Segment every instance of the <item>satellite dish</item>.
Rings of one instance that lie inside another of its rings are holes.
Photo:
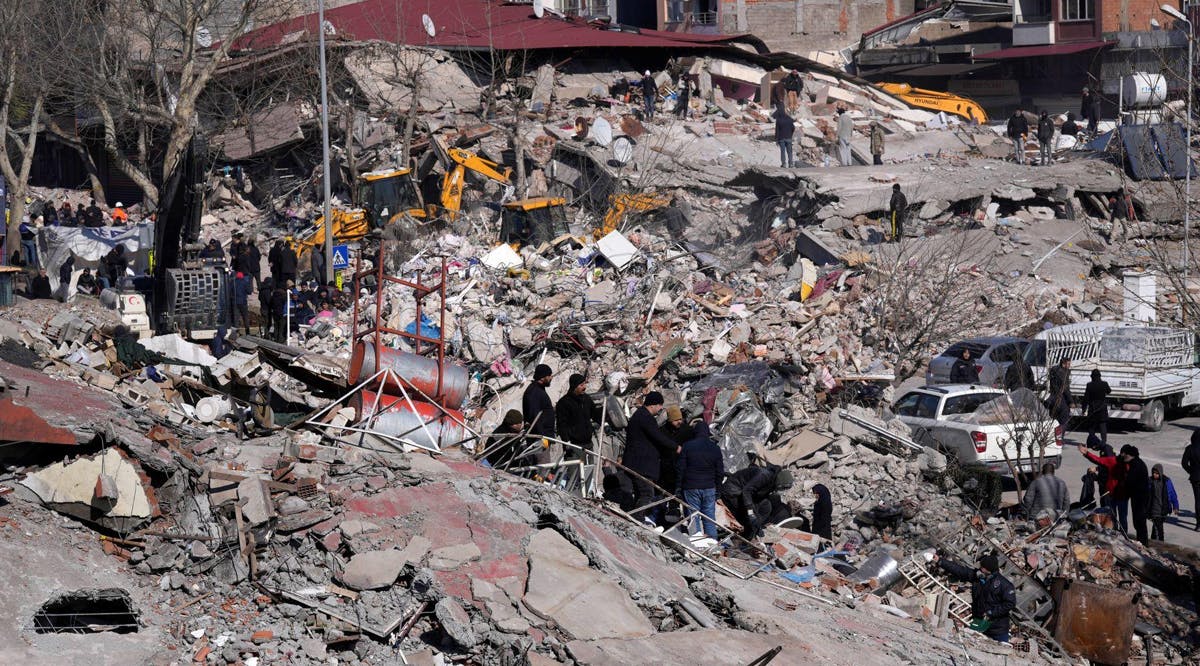
[[[196,43],[202,48],[209,48],[213,43],[213,38],[211,32],[205,26],[199,26],[196,31],[195,38]]]
[[[432,18],[427,14],[422,14],[422,23],[427,34],[431,38],[436,36],[436,27]]]
[[[632,161],[634,153],[634,142],[628,137],[622,136],[615,139],[612,143],[612,151],[614,159],[622,166],[626,165]]]
[[[544,0],[533,0],[533,10],[535,17],[539,18],[539,19],[543,17],[545,12],[545,5]]]
[[[613,141],[613,130],[612,126],[607,120],[602,117],[596,117],[589,130],[589,137],[602,147],[608,147]]]

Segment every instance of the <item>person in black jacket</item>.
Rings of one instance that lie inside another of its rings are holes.
[[[1048,388],[1047,407],[1051,414],[1065,431],[1070,417],[1070,409],[1072,402],[1072,397],[1070,393],[1070,375],[1071,359],[1063,358],[1058,365],[1050,369],[1048,375]]]
[[[522,398],[522,412],[524,416],[524,422],[529,425],[530,433],[535,436],[552,438],[556,437],[556,422],[555,407],[546,390],[552,379],[552,370],[548,365],[538,364],[535,368],[532,381],[526,389]]]
[[[821,537],[829,541],[833,541],[832,532],[832,503],[830,491],[822,484],[817,484],[811,489],[817,500],[812,509],[811,533]]]
[[[676,494],[681,495],[690,509],[701,514],[705,518],[699,519],[700,525],[693,521],[688,528],[692,534],[702,533],[715,540],[718,536],[715,509],[718,489],[721,485],[724,475],[724,463],[723,454],[718,444],[711,436],[708,425],[702,421],[695,426],[695,436],[682,445],[676,464]]]
[[[657,83],[649,70],[646,70],[641,81],[641,87],[643,94],[644,113],[647,121],[653,120],[658,89]]]
[[[1099,369],[1092,369],[1091,374],[1091,380],[1086,386],[1083,398],[1083,405],[1086,410],[1088,421],[1088,435],[1089,439],[1099,432],[1099,441],[1103,444],[1107,444],[1107,430],[1108,414],[1107,397],[1111,392],[1110,386],[1103,380]]]
[[[1081,479],[1081,488],[1079,500],[1071,505],[1070,509],[1078,509],[1089,510],[1095,507],[1096,501],[1096,487],[1100,481],[1099,470],[1098,466],[1093,465],[1088,467]]]
[[[46,271],[44,267],[38,267],[38,275],[33,278],[29,287],[29,291],[31,299],[49,299],[53,298],[51,287]]]
[[[1022,109],[1018,107],[1008,121],[1006,129],[1006,135],[1012,140],[1014,149],[1014,161],[1022,165],[1026,163],[1025,154],[1025,141],[1029,133],[1029,125]]]
[[[950,371],[950,384],[978,384],[980,380],[978,370],[972,358],[971,352],[969,348],[964,347],[960,358],[955,360]]]
[[[675,451],[678,445],[662,432],[656,420],[657,415],[664,409],[664,399],[661,393],[652,390],[644,398],[643,405],[636,410],[630,418],[626,430],[626,440],[621,464],[636,474],[633,478],[634,491],[638,508],[653,503],[656,495],[655,489],[649,482],[657,483],[659,479],[663,454]],[[650,516],[642,510],[637,517],[641,517],[653,524],[659,512],[655,509]]]
[[[1080,113],[1082,119],[1087,121],[1087,133],[1094,137],[1098,130],[1098,123],[1100,119],[1100,102],[1099,95],[1090,91],[1086,86],[1082,91]]]
[[[783,107],[777,107],[775,111],[775,138],[780,150],[781,167],[786,168],[794,167],[793,143],[795,128],[795,122]]]
[[[1032,371],[1029,365],[1025,360],[1023,356],[1016,356],[1005,371],[1004,384],[1006,390],[1011,392],[1021,388],[1033,390],[1034,386],[1034,379]]]
[[[664,433],[676,443],[676,449],[664,451],[660,457],[660,474],[658,483],[663,489],[674,490],[677,486],[677,465],[678,453],[683,444],[695,438],[695,428],[687,422],[681,408],[675,404],[665,408],[667,419],[661,428]]]
[[[586,376],[576,373],[569,377],[568,390],[556,405],[555,410],[557,435],[562,439],[580,448],[567,447],[564,453],[565,460],[586,460],[585,451],[591,451],[594,430],[593,421],[598,420],[600,415],[596,404],[586,392]]]
[[[1052,152],[1055,127],[1046,110],[1042,110],[1038,121],[1037,132],[1037,136],[1039,144],[1040,164],[1044,166],[1050,164],[1052,160]]]
[[[225,259],[225,254],[220,242],[214,238],[208,242],[206,246],[199,254],[200,259],[207,259],[211,261],[219,261],[223,263]]]
[[[1194,516],[1197,520],[1193,530],[1200,531],[1200,430],[1193,430],[1189,444],[1185,449],[1181,461],[1181,466],[1188,475],[1189,481],[1193,491],[1193,496],[1196,503]]]
[[[1060,129],[1061,134],[1069,136],[1077,136],[1080,129],[1076,121],[1075,113],[1069,112],[1066,120]]]
[[[753,465],[728,476],[721,489],[721,498],[725,505],[743,527],[742,537],[750,541],[761,534],[763,526],[780,522],[791,516],[787,506],[777,494],[788,489],[793,485],[793,477],[790,471],[773,465],[762,467]]]
[[[891,241],[898,242],[902,239],[904,224],[907,213],[908,204],[906,196],[902,193],[900,185],[897,183],[892,186],[892,194],[889,203],[889,219],[891,227]]]
[[[803,82],[797,70],[793,69],[779,82],[785,93],[785,100],[786,110],[790,113],[794,113],[799,107],[799,97],[803,89]]]
[[[999,563],[996,555],[990,554],[981,557],[978,569],[973,569],[950,559],[935,555],[935,560],[941,569],[957,579],[970,582],[972,587],[972,620],[970,627],[999,642],[1005,643],[1009,641],[1010,620],[1009,616],[1016,606],[1016,597],[1015,588],[1009,580],[999,573]]]
[[[518,463],[518,457],[528,442],[521,435],[524,425],[521,412],[512,408],[506,414],[501,424],[488,439],[484,449],[483,463],[488,467],[503,469]]]
[[[1141,460],[1139,450],[1135,446],[1126,444],[1121,449],[1121,459],[1126,463],[1126,470],[1123,482],[1123,496],[1128,498],[1130,502],[1131,516],[1137,540],[1144,545],[1148,545],[1149,538],[1147,524],[1147,520],[1149,516],[1149,502],[1150,476],[1145,462]]]
[[[118,243],[110,252],[105,255],[103,259],[110,287],[114,289],[118,289],[118,282],[120,278],[125,276],[128,268],[129,260],[125,253],[125,249],[123,245]]]

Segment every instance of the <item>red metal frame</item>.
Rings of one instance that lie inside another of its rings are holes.
[[[358,261],[359,269],[353,274],[354,294],[354,321],[352,331],[352,346],[368,336],[373,336],[374,368],[381,368],[380,352],[383,334],[393,334],[412,342],[415,353],[423,355],[436,351],[438,370],[436,394],[428,397],[439,402],[444,396],[445,332],[446,283],[446,261],[443,257],[435,285],[421,282],[420,272],[416,276],[417,282],[385,274],[384,259],[389,241],[381,241],[374,269],[361,270],[361,256]],[[412,333],[391,328],[384,324],[381,314],[383,310],[383,297],[387,283],[397,284],[413,290],[416,307],[414,329]],[[376,280],[375,305],[375,320],[371,326],[360,330],[360,299],[361,279],[373,275]],[[435,293],[440,296],[438,310],[439,338],[431,338],[420,334],[424,299]]]

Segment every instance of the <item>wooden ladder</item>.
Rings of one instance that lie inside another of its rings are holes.
[[[944,594],[948,604],[947,614],[962,625],[968,625],[972,619],[971,605],[949,587],[943,583],[917,560],[918,555],[901,563],[898,570],[908,583],[925,595],[932,594]]]

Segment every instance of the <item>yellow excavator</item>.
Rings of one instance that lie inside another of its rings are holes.
[[[560,197],[543,196],[508,202],[502,205],[501,227],[500,236],[502,241],[522,245],[529,244],[538,245],[569,232],[566,213],[567,199]],[[663,209],[671,204],[672,196],[660,193],[645,192],[641,193],[620,193],[609,196],[609,207],[603,219],[602,226],[593,231],[593,237],[598,239],[617,229],[628,215],[646,213]]]
[[[620,193],[609,196],[609,208],[604,217],[602,227],[594,232],[595,237],[600,238],[617,229],[627,216],[631,214],[641,214],[663,209],[671,204],[673,198],[666,194],[650,192],[640,193]]]
[[[511,188],[511,169],[462,149],[444,147],[436,140],[431,143],[447,170],[440,178],[436,193],[430,193],[429,199],[438,196],[435,202],[422,197],[411,168],[389,169],[370,172],[360,176],[357,201],[361,208],[332,210],[333,235],[336,241],[342,242],[360,239],[374,228],[380,228],[396,222],[406,216],[415,219],[430,219],[441,216],[448,221],[454,221],[461,211],[466,174],[469,170]],[[301,260],[308,251],[323,244],[325,238],[324,217],[320,216],[307,233],[292,240],[293,249]]]
[[[906,83],[878,83],[875,85],[884,91],[901,99],[910,105],[934,111],[938,111],[959,116],[969,121],[974,121],[980,124],[988,123],[989,118],[985,110],[976,102],[969,98],[946,92],[942,92],[912,87]]]

